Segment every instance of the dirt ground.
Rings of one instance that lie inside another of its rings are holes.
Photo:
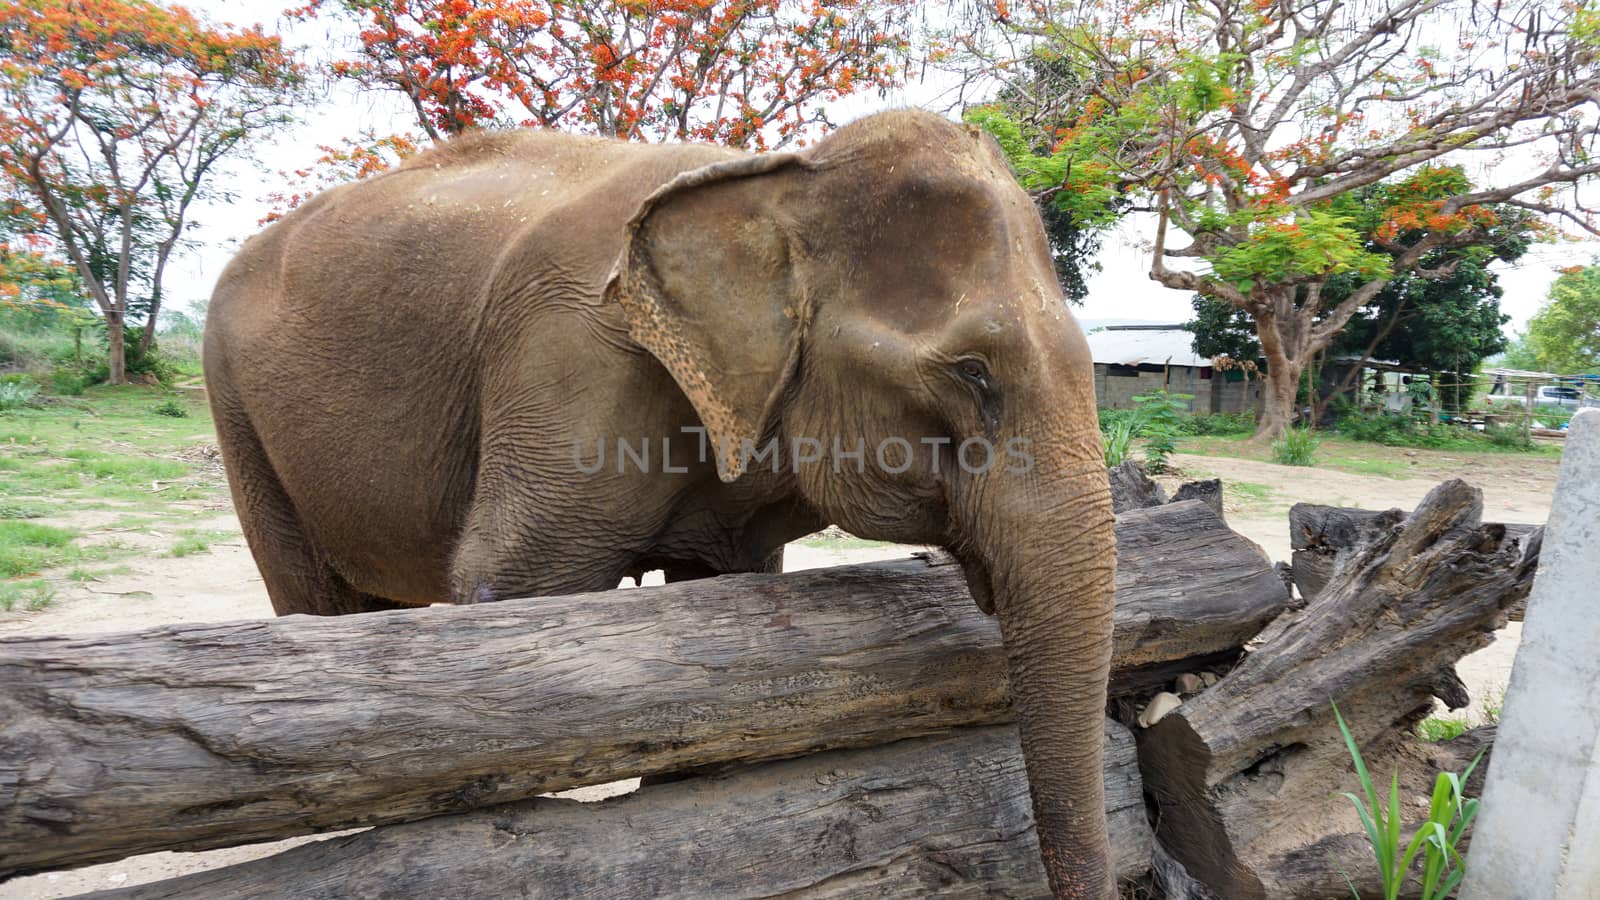
[[[1548,515],[1556,471],[1555,458],[1489,454],[1455,454],[1376,449],[1395,463],[1394,475],[1370,475],[1324,469],[1292,468],[1241,458],[1179,454],[1174,460],[1188,478],[1217,477],[1224,479],[1226,514],[1231,526],[1262,546],[1277,561],[1289,557],[1287,507],[1298,501],[1382,509],[1412,507],[1440,480],[1459,476],[1485,490],[1485,520],[1541,524]],[[64,585],[52,603],[40,611],[0,613],[0,636],[126,631],[170,623],[261,618],[272,614],[262,583],[241,535],[211,543],[209,551],[175,558],[154,556],[131,560],[122,571],[94,583]],[[73,871],[15,879],[0,885],[0,900],[38,900],[153,881],[267,855],[313,838],[200,853],[159,853]],[[1484,703],[1497,703],[1507,681],[1521,626],[1513,622],[1490,647],[1464,660],[1459,670],[1474,698],[1469,718],[1481,718]],[[796,570],[902,556],[914,548],[846,540],[809,539],[789,545],[785,569]],[[626,783],[574,792],[581,799],[595,799],[632,787]],[[230,514],[220,514],[205,527],[237,533],[237,524]]]

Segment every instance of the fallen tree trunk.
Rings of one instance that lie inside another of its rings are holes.
[[[798,894],[810,897],[923,897],[958,886],[996,896],[1042,896],[1048,893],[1032,821],[1028,787],[1014,728],[970,729],[861,750],[833,752],[660,785],[597,804],[543,798],[306,844],[271,857],[162,882],[94,895],[139,900],[264,896],[289,892],[298,898],[455,896],[468,884],[474,896],[726,898]],[[1127,879],[1148,870],[1152,848],[1131,734],[1108,720],[1105,765],[1108,813],[1117,872]]]
[[[1392,527],[1404,518],[1403,511],[1395,509],[1381,511],[1302,503],[1292,506],[1289,513],[1293,580],[1303,598],[1314,597],[1331,577],[1339,554],[1354,550],[1371,532]],[[1522,524],[1504,524],[1507,538],[1523,542],[1538,526]],[[1520,603],[1507,613],[1512,620],[1521,621],[1523,607]]]
[[[1305,609],[1274,622],[1257,647],[1212,688],[1186,702],[1139,736],[1141,765],[1147,788],[1157,801],[1158,840],[1189,872],[1225,898],[1314,898],[1348,894],[1347,875],[1362,894],[1379,894],[1372,859],[1352,806],[1336,792],[1359,789],[1330,705],[1336,701],[1377,779],[1398,768],[1403,799],[1429,796],[1441,749],[1416,741],[1411,729],[1432,710],[1434,696],[1457,709],[1469,701],[1453,666],[1460,657],[1487,644],[1511,605],[1526,598],[1537,561],[1539,534],[1520,544],[1507,538],[1504,526],[1480,524],[1481,494],[1463,482],[1451,481],[1437,487],[1404,522],[1372,529]],[[1407,812],[1414,823],[1428,812],[1412,803]]]
[[[974,609],[958,567],[926,559],[778,575],[747,575],[621,591],[463,607],[168,627],[135,634],[0,640],[0,877],[112,859],[159,849],[206,849],[347,827],[418,819],[585,785],[727,762],[772,759],[929,734],[956,726],[1009,721],[1004,659],[995,623]],[[1130,513],[1118,518],[1119,562],[1115,649],[1119,683],[1142,684],[1172,661],[1232,653],[1286,607],[1284,587],[1252,544],[1227,529],[1202,502],[1193,501]]]

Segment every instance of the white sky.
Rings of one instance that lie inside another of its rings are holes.
[[[203,245],[172,260],[166,294],[179,309],[208,295],[239,242],[256,232],[267,207],[260,199],[284,185],[279,172],[306,166],[320,154],[317,147],[370,128],[381,134],[418,131],[410,108],[394,93],[357,93],[345,85],[333,85],[323,100],[302,114],[303,123],[257,147],[258,164],[237,162],[220,174],[217,184],[230,200],[201,207],[193,213],[198,226],[192,234]],[[1131,215],[1105,241],[1098,261],[1104,270],[1090,279],[1090,293],[1078,315],[1091,320],[1124,319],[1183,322],[1192,316],[1189,294],[1162,287],[1148,278],[1153,217]],[[1589,263],[1600,254],[1600,244],[1591,242],[1536,245],[1516,266],[1498,268],[1503,290],[1502,311],[1512,317],[1506,331],[1520,330],[1542,302],[1560,267]],[[188,0],[187,6],[214,20],[245,24],[263,21],[269,32],[279,28],[291,45],[309,46],[315,54],[343,38],[339,28],[322,22],[286,23],[280,17],[287,0]],[[915,84],[886,98],[860,94],[829,110],[835,120],[847,120],[882,109],[926,103],[938,93],[932,85]]]

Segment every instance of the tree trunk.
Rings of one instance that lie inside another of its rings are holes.
[[[78,865],[161,849],[204,849],[359,825],[403,821],[625,778],[876,744],[957,727],[1010,721],[1004,658],[996,623],[975,609],[958,566],[942,560],[909,560],[782,575],[744,575],[588,595],[332,617],[171,626],[134,634],[0,640],[0,876]],[[1114,693],[1145,690],[1206,663],[1230,659],[1289,603],[1284,585],[1255,546],[1229,529],[1198,499],[1119,515]]]
[[[107,384],[118,385],[127,383],[126,371],[125,334],[123,317],[118,313],[109,313],[105,318],[109,349]]]
[[[1461,481],[1450,481],[1437,487],[1401,525],[1376,531],[1338,567],[1327,585],[1304,610],[1285,615],[1260,638],[1260,645],[1216,685],[1188,701],[1139,736],[1141,764],[1147,789],[1157,802],[1158,839],[1193,875],[1227,898],[1316,898],[1348,895],[1347,874],[1362,895],[1379,894],[1371,854],[1352,807],[1338,792],[1359,789],[1329,703],[1337,702],[1377,780],[1398,769],[1409,821],[1416,823],[1427,815],[1415,800],[1429,795],[1443,750],[1418,742],[1410,732],[1432,709],[1435,696],[1457,709],[1470,700],[1453,667],[1460,657],[1487,644],[1513,604],[1527,597],[1538,555],[1538,534],[1519,547],[1500,526],[1480,524],[1481,494]]]
[[[954,890],[994,896],[1042,896],[1047,894],[1016,730],[1011,727],[969,729],[862,750],[832,752],[650,787],[601,804],[539,799],[316,842],[248,863],[96,896],[131,898],[205,898],[293,894],[296,898],[454,897],[468,884],[474,896],[661,897],[925,897]],[[1115,869],[1124,878],[1136,878],[1149,869],[1153,842],[1144,807],[1132,737],[1122,726],[1107,720],[1104,778]]]
[[[1265,377],[1261,418],[1252,442],[1265,443],[1273,441],[1292,425],[1295,415],[1295,404],[1303,365],[1285,360],[1281,361],[1269,360],[1269,367]]]

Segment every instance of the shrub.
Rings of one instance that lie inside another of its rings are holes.
[[[1136,423],[1130,418],[1122,418],[1112,424],[1109,429],[1102,434],[1102,441],[1107,466],[1118,466],[1128,458],[1135,433]]]
[[[1185,394],[1171,394],[1163,389],[1134,396],[1136,416],[1140,434],[1146,439],[1145,460],[1148,469],[1154,473],[1169,471],[1169,456],[1176,452],[1176,440],[1181,436],[1188,403],[1194,396]]]
[[[1099,427],[1102,432],[1109,433],[1112,428],[1120,423],[1128,423],[1136,433],[1139,414],[1137,410],[1129,409],[1118,409],[1104,408],[1098,410]]]
[[[189,414],[187,407],[175,398],[170,398],[155,406],[152,411],[155,415],[177,418],[187,418]]]
[[[1273,443],[1271,448],[1274,461],[1282,465],[1301,466],[1313,466],[1315,461],[1315,454],[1321,443],[1310,428],[1288,428]]]
[[[1221,413],[1190,416],[1183,421],[1181,427],[1185,434],[1200,436],[1213,435],[1229,435],[1252,434],[1256,429],[1256,421],[1253,412]]]
[[[1392,778],[1386,806],[1379,798],[1359,749],[1335,704],[1334,712],[1347,749],[1352,758],[1366,801],[1349,792],[1343,793],[1356,808],[1373,850],[1385,891],[1385,900],[1397,900],[1419,851],[1423,853],[1423,870],[1420,876],[1422,900],[1443,900],[1458,886],[1465,873],[1465,861],[1456,847],[1465,831],[1478,812],[1479,800],[1464,797],[1463,784],[1482,758],[1482,750],[1463,773],[1441,773],[1437,776],[1429,807],[1429,815],[1402,853],[1400,845],[1402,810],[1397,771]]]
[[[1503,449],[1516,450],[1533,450],[1537,445],[1520,427],[1508,425],[1492,425],[1485,428],[1484,437],[1492,446]]]
[[[7,381],[0,384],[0,411],[37,406],[40,390],[38,386],[30,382],[18,381]]]

